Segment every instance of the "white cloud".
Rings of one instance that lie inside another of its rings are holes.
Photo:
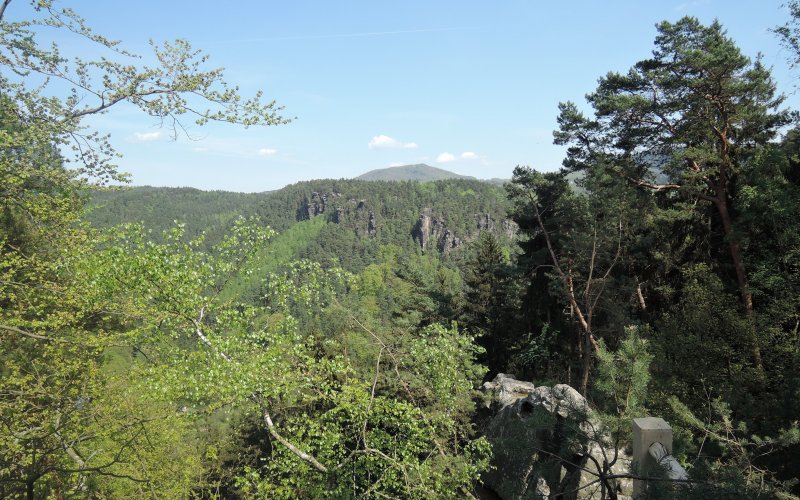
[[[263,157],[270,156],[276,153],[277,151],[278,150],[267,148],[260,148],[257,153],[258,155]]]
[[[681,3],[674,8],[675,12],[687,12],[696,9],[701,6],[709,4],[708,0],[695,0],[691,1],[688,1]]]
[[[419,146],[413,142],[404,143],[394,138],[384,135],[377,135],[372,138],[368,144],[369,149],[415,149]]]
[[[392,162],[387,166],[390,167],[398,167],[402,166],[407,165],[407,163],[399,162]]]
[[[162,135],[162,131],[157,131],[153,132],[137,132],[133,134],[133,138],[135,142],[145,142],[152,141],[160,139]]]
[[[463,159],[468,160],[474,160],[478,159],[478,155],[474,152],[469,151],[461,153],[460,157]]]
[[[452,154],[448,152],[444,152],[437,156],[436,161],[439,163],[445,163],[455,161],[456,157]]]

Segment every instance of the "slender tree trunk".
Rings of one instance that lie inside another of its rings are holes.
[[[554,268],[562,279],[570,304],[572,314],[577,317],[580,328],[578,346],[582,351],[582,371],[579,392],[585,397],[587,393],[592,364],[592,357],[600,349],[593,336],[591,324],[593,305],[590,299],[591,275],[591,271],[587,283],[587,288],[584,294],[585,304],[585,309],[581,307],[577,300],[572,274],[572,262],[570,261],[566,272],[562,268],[542,219],[536,200],[529,194],[536,219],[544,237]],[[592,266],[594,266],[595,250],[592,252]],[[613,263],[606,273],[606,277],[614,265]],[[619,247],[616,254],[619,255]]]
[[[593,342],[591,325],[590,323],[591,315],[584,314],[584,309],[578,304],[571,275],[572,270],[570,269],[564,280],[570,302],[573,312],[576,316],[580,327],[579,346],[581,350],[582,360],[582,365],[581,382],[579,387],[579,391],[585,398],[587,394],[592,364],[592,359],[596,346],[595,342]],[[587,301],[587,309],[591,309],[591,305]]]
[[[592,356],[593,352],[591,342],[591,332],[583,332],[583,337],[584,341],[583,346],[583,352],[582,375],[579,391],[585,398],[587,394],[592,364]]]
[[[753,306],[752,295],[749,289],[749,284],[744,262],[738,240],[734,232],[732,222],[727,204],[727,200],[724,191],[718,195],[715,203],[722,222],[725,237],[728,240],[729,250],[736,274],[740,296],[745,313],[749,323],[748,330],[750,338],[753,360],[756,367],[759,371],[763,371],[763,364],[759,345],[753,323]]]
[[[720,107],[719,111],[726,119],[726,126],[719,131],[721,164],[716,189],[716,196],[715,203],[723,225],[724,234],[729,246],[729,250],[736,274],[740,296],[748,323],[747,327],[750,340],[754,365],[759,372],[763,375],[763,363],[754,324],[752,295],[749,288],[749,282],[737,235],[734,230],[728,204],[728,184],[730,168],[732,164],[730,153],[728,113],[724,107]]]

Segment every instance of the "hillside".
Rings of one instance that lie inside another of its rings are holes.
[[[387,182],[340,179],[303,181],[269,193],[248,194],[180,188],[135,187],[122,191],[102,191],[91,194],[89,220],[97,227],[107,227],[126,222],[141,222],[156,238],[177,221],[184,223],[187,237],[194,238],[205,232],[206,247],[214,246],[239,216],[255,216],[280,233],[284,233],[300,222],[311,219],[324,220],[311,237],[293,247],[295,256],[322,262],[334,261],[348,270],[357,270],[369,265],[383,245],[392,245],[412,251],[416,248],[428,252],[447,254],[476,238],[479,232],[487,230],[503,236],[503,240],[510,243],[516,230],[515,225],[505,219],[510,206],[503,189],[485,182],[471,179],[454,179],[423,183],[408,181]]]
[[[372,170],[355,178],[356,180],[375,181],[417,181],[424,182],[451,179],[476,179],[473,177],[461,175],[450,171],[434,167],[424,164],[415,164]]]
[[[87,219],[96,227],[108,227],[123,223],[140,222],[147,228],[158,234],[173,225],[176,220],[186,224],[186,233],[189,238],[195,238],[205,231],[208,239],[212,242],[218,240],[238,216],[254,215],[266,193],[241,193],[222,191],[205,191],[193,188],[177,188],[142,186],[118,190],[93,191],[89,198]]]

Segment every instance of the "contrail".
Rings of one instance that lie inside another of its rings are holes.
[[[450,27],[448,28],[438,28],[390,31],[367,32],[320,35],[301,35],[295,36],[273,37],[255,38],[214,41],[210,43],[226,44],[274,41],[289,41],[310,40],[323,39],[346,38],[368,37],[420,33],[426,33],[452,31],[469,29],[462,27]]]

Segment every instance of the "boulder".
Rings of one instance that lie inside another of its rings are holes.
[[[484,433],[493,446],[493,468],[483,476],[484,485],[503,499],[591,499],[610,498],[602,494],[597,463],[606,473],[623,474],[630,470],[630,457],[622,450],[617,450],[615,462],[609,467],[602,464],[614,461],[615,453],[614,446],[602,430],[603,426],[580,393],[568,385],[540,386],[517,380],[508,375],[500,374],[493,380],[482,385],[486,404],[492,411],[492,417],[488,420]],[[629,498],[632,493],[631,480],[612,480],[606,480],[620,499]]]

